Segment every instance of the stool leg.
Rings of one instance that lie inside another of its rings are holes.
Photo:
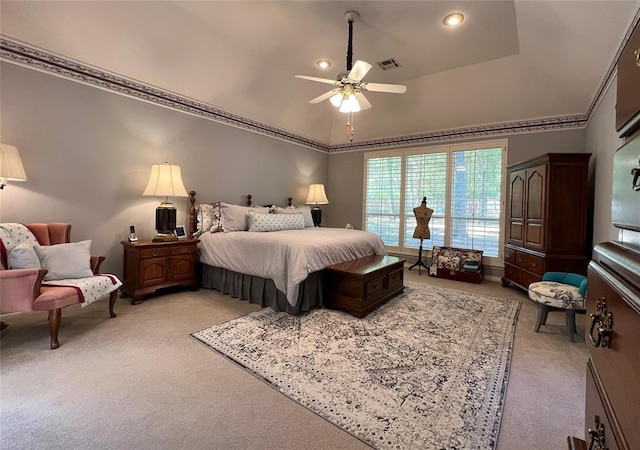
[[[568,331],[569,339],[570,342],[574,342],[574,334],[577,334],[575,322],[575,310],[573,309],[567,309],[566,312],[566,323]]]
[[[537,322],[534,329],[535,332],[538,332],[541,325],[544,325],[546,322],[549,310],[548,306],[541,303],[537,303],[538,309],[538,311]]]

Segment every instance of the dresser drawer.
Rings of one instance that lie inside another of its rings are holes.
[[[612,421],[610,418],[611,411],[606,407],[607,403],[606,397],[597,379],[596,371],[590,359],[587,365],[585,400],[585,438],[587,443],[591,442],[590,430],[599,431],[598,435],[604,439],[603,443],[608,450],[618,450],[626,447],[620,447],[616,441],[622,439],[619,437],[620,430],[612,428]]]

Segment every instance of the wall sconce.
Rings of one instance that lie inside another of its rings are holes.
[[[7,144],[0,144],[0,189],[3,189],[9,180],[14,181],[26,181],[26,176],[17,148]]]
[[[322,184],[312,184],[309,188],[308,196],[305,204],[311,204],[315,205],[311,210],[314,226],[319,227],[321,223],[322,214],[320,209],[318,205],[323,204],[328,204],[329,202],[326,195],[324,185]]]
[[[153,242],[166,241],[178,240],[174,231],[176,227],[176,210],[172,203],[168,200],[168,196],[175,197],[188,197],[182,179],[180,166],[172,165],[166,163],[159,165],[152,165],[151,173],[148,185],[143,193],[143,196],[164,196],[165,200],[160,204],[156,210],[156,219],[155,226],[157,234]]]

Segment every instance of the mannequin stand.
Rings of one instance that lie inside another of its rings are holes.
[[[423,263],[422,256],[423,243],[423,239],[421,237],[420,241],[418,259],[412,266],[410,266],[408,270],[411,270],[413,267],[418,266],[419,274],[420,276],[421,272],[421,267],[423,267],[428,270],[428,267]]]

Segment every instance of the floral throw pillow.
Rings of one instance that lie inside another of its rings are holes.
[[[201,204],[196,207],[197,221],[197,230],[194,234],[194,237],[199,237],[203,232],[209,231],[213,233],[222,231],[222,227],[220,209],[220,202],[215,202],[210,204]]]

